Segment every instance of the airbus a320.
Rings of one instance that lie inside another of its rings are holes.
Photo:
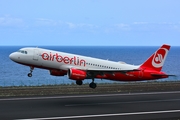
[[[46,69],[50,71],[50,75],[58,76],[62,76],[66,75],[70,79],[75,80],[77,85],[81,85],[83,84],[83,80],[88,79],[92,79],[92,81],[89,85],[90,88],[96,88],[96,83],[94,82],[95,78],[104,79],[106,79],[118,81],[134,81],[151,80],[165,78],[171,76],[161,71],[167,56],[170,49],[170,45],[164,44],[153,54],[143,63],[139,65],[135,65],[127,64],[123,62],[118,62],[106,60],[90,57],[62,52],[51,50],[40,48],[32,47],[28,47],[22,48],[16,52],[14,52],[9,55],[10,59],[17,63],[30,67],[30,72],[28,73],[28,77],[32,77],[32,73],[34,68],[37,68]]]

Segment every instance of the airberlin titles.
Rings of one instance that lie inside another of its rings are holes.
[[[73,57],[63,56],[57,53],[53,54],[50,52],[49,54],[45,52],[43,53],[42,54],[42,59],[48,61],[56,61],[60,63],[62,63],[62,62],[66,64],[72,64],[81,66],[85,66],[86,65],[86,61],[82,59],[78,58],[80,57],[75,56]]]

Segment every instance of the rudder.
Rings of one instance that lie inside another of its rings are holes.
[[[162,68],[166,59],[168,53],[170,48],[170,45],[167,45],[165,44],[163,45],[153,54],[140,66],[140,69],[149,69],[159,71],[161,71]]]

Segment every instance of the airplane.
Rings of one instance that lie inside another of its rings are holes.
[[[32,77],[32,73],[34,68],[37,68],[46,69],[50,71],[50,75],[57,76],[62,76],[66,75],[70,79],[75,80],[77,85],[81,85],[83,84],[83,80],[88,79],[92,79],[92,81],[89,85],[89,87],[94,89],[97,85],[94,81],[95,78],[102,79],[107,79],[117,81],[132,81],[153,80],[158,79],[167,78],[172,75],[167,75],[167,74],[161,71],[167,56],[170,49],[170,45],[164,44],[143,63],[139,65],[134,65],[128,64],[124,62],[118,62],[114,61],[106,60],[90,57],[62,52],[40,48],[34,47],[28,47],[22,48],[16,52],[11,53],[9,56],[11,60],[17,63],[30,67],[30,73],[28,73],[28,77]]]

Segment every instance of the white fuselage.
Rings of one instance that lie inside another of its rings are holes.
[[[10,55],[10,58],[16,62],[18,62],[18,63],[30,66],[31,65],[42,68],[49,69],[56,69],[67,70],[70,68],[74,68],[72,67],[83,69],[85,70],[90,69],[107,69],[126,70],[137,69],[140,67],[128,64],[121,62],[117,62],[106,60],[99,59],[95,58],[89,57],[73,54],[65,53],[66,52],[61,52],[50,50],[39,48],[32,48],[28,47],[30,48],[21,48],[19,52],[15,52]],[[20,52],[22,51],[26,51],[27,53],[27,54]]]

